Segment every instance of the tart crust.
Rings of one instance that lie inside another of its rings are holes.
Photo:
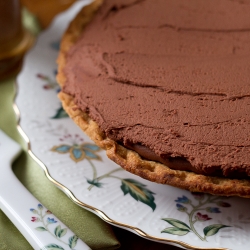
[[[126,170],[143,178],[157,183],[166,184],[188,190],[192,192],[203,192],[215,195],[228,196],[238,196],[248,198],[250,198],[250,180],[241,180],[207,176],[179,170],[173,170],[166,166],[160,163],[143,159],[137,153],[122,146],[105,136],[96,122],[92,120],[89,116],[78,108],[74,101],[74,97],[63,92],[60,92],[58,96],[62,103],[64,109],[73,120],[98,146],[105,150],[108,157]],[[69,26],[62,39],[60,52],[58,58],[58,71],[57,80],[61,87],[65,84],[66,80],[63,70],[67,59],[67,52],[76,41],[83,31],[85,26],[89,23],[104,0],[96,0],[91,4],[83,8],[71,23]]]

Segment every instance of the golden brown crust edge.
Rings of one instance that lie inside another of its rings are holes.
[[[177,170],[173,170],[162,164],[155,162],[142,159],[136,152],[127,149],[108,138],[103,134],[96,122],[92,120],[87,114],[83,112],[75,105],[73,96],[71,96],[63,92],[59,92],[59,97],[65,110],[74,121],[97,145],[105,150],[108,157],[126,170],[148,180],[162,184],[166,184],[188,190],[194,192],[203,192],[216,195],[231,196],[238,196],[248,198],[250,198],[250,180],[235,180],[217,177],[210,177],[184,171]],[[58,72],[57,79],[60,85],[63,86],[66,80],[63,71],[66,61],[66,53],[75,42],[89,21],[90,22],[95,13],[103,2],[103,0],[97,0],[90,5],[83,8],[69,26],[61,42],[61,47],[58,59]]]

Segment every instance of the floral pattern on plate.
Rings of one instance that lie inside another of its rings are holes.
[[[179,220],[171,218],[165,218],[161,219],[172,225],[174,227],[168,227],[160,232],[165,233],[182,236],[188,234],[186,233],[193,232],[197,236],[203,241],[207,241],[207,237],[217,234],[219,230],[226,227],[231,227],[223,224],[211,224],[207,226],[203,229],[204,236],[198,233],[194,225],[197,222],[204,222],[212,219],[207,214],[203,214],[197,211],[205,211],[209,213],[222,213],[218,207],[212,207],[208,204],[215,204],[218,206],[227,208],[232,206],[229,203],[222,201],[223,197],[218,197],[205,194],[201,193],[192,193],[194,197],[198,202],[198,204],[194,205],[192,201],[185,196],[179,197],[175,200],[177,209],[179,211],[187,214],[189,221],[189,225]]]
[[[69,153],[71,159],[75,162],[79,162],[83,160],[87,160],[92,168],[93,172],[93,176],[92,179],[85,178],[90,185],[88,188],[89,192],[93,187],[101,188],[105,185],[100,181],[105,178],[115,178],[121,180],[121,185],[120,187],[124,195],[129,194],[137,201],[139,201],[151,207],[154,211],[156,207],[154,200],[153,192],[146,188],[146,185],[140,182],[133,179],[124,179],[114,175],[113,174],[124,169],[118,168],[108,172],[100,176],[97,176],[97,169],[95,165],[91,160],[95,160],[102,161],[101,157],[95,153],[101,150],[98,146],[92,143],[84,143],[84,139],[77,134],[74,135],[68,134],[59,140],[63,142],[66,141],[66,143],[51,147],[51,151],[61,154],[65,154]]]
[[[54,230],[49,227],[50,226],[57,223],[57,221],[52,216],[51,218],[52,214],[49,210],[45,209],[44,209],[43,205],[39,204],[38,203],[37,208],[38,209],[31,208],[30,211],[37,216],[31,216],[31,221],[36,223],[40,223],[43,225],[41,226],[37,226],[35,229],[38,231],[43,232],[47,232],[51,235],[58,241],[61,243],[70,247],[70,249],[75,249],[75,248],[77,244],[78,236],[74,235],[69,237],[67,242],[62,239],[67,233],[67,228],[61,228],[61,225],[57,225],[54,229]],[[63,250],[64,248],[63,247],[59,245],[54,243],[51,243],[43,247],[43,249]]]

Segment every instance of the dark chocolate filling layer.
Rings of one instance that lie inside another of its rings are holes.
[[[206,172],[199,169],[194,168],[190,163],[190,162],[183,157],[179,156],[175,157],[171,157],[171,156],[165,154],[160,156],[156,155],[153,151],[146,147],[138,144],[131,144],[127,143],[127,144],[123,146],[136,152],[143,158],[147,160],[149,160],[159,162],[167,166],[172,169],[177,170],[179,170],[191,172],[208,176],[216,176],[223,177],[223,174],[220,166],[215,167],[207,169],[211,172]],[[230,172],[229,178],[236,179],[250,179],[250,177],[246,176],[244,172],[242,174],[239,170],[234,172]]]

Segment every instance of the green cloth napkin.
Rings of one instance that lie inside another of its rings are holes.
[[[23,149],[23,152],[13,164],[13,171],[19,179],[34,196],[67,226],[93,249],[115,249],[119,248],[120,244],[117,240],[110,226],[94,214],[80,207],[71,201],[62,191],[57,188],[48,180],[40,166],[28,155],[26,143],[17,130],[17,125],[16,116],[13,109],[13,101],[15,93],[15,77],[0,82],[0,129],[21,145]],[[0,209],[0,250],[28,250],[33,248],[30,245]],[[26,12],[26,18],[29,18],[29,24],[32,28],[32,19]],[[36,25],[35,18],[34,21],[33,31],[36,30],[35,25]],[[18,190],[13,190],[17,196],[18,194]]]

